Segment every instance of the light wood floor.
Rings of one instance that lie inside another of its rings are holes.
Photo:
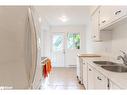
[[[76,68],[70,67],[72,68],[64,68],[58,67],[60,68],[53,68],[52,73],[50,75],[46,84],[46,89],[45,87],[46,91],[48,89],[53,89],[58,90],[56,89],[65,90],[81,90],[85,89],[84,86],[79,84],[77,79],[76,76]]]

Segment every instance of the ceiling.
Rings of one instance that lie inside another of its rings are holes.
[[[37,6],[36,8],[42,19],[45,18],[46,18],[46,19],[51,26],[55,26],[66,25],[83,25],[87,24],[89,16],[89,7],[87,6]],[[67,16],[66,17],[68,20],[66,22],[62,22],[59,18],[63,16]]]

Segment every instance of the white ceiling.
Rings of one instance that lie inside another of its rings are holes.
[[[51,26],[67,25],[83,25],[87,24],[89,16],[90,13],[89,8],[88,6],[37,6],[36,9],[37,9],[39,13],[43,20],[43,18],[46,18],[48,22]],[[68,19],[68,21],[67,22],[63,22],[59,19],[62,15],[63,17],[63,15],[67,17]]]

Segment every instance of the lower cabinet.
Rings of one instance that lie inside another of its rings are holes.
[[[97,71],[95,69],[94,74],[94,88],[97,89],[105,89],[105,90],[109,88],[108,81],[108,79],[103,75]]]
[[[92,66],[88,65],[88,89],[108,89],[108,79],[103,75],[94,69]]]
[[[110,90],[120,89],[116,84],[109,80]]]
[[[88,66],[88,70],[87,68],[88,72],[88,89],[94,89],[94,70],[89,64]]]
[[[91,90],[95,90],[95,89],[99,90],[103,89],[101,90],[110,90],[117,89],[121,89],[118,85],[113,82],[108,78],[102,74],[100,73],[102,72],[97,71],[94,67],[88,64],[86,65],[87,64],[83,64],[83,83],[86,88],[86,89]]]

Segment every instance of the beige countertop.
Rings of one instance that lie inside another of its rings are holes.
[[[84,61],[88,64],[90,65],[102,74],[108,78],[118,86],[122,89],[127,89],[127,73],[121,73],[109,71],[104,69],[97,65],[92,62],[95,61],[107,61],[105,59],[101,57],[95,58],[83,58],[82,56],[83,61]]]
[[[89,53],[86,53],[82,54],[77,54],[77,56],[82,57],[102,57],[100,55],[96,54]]]

